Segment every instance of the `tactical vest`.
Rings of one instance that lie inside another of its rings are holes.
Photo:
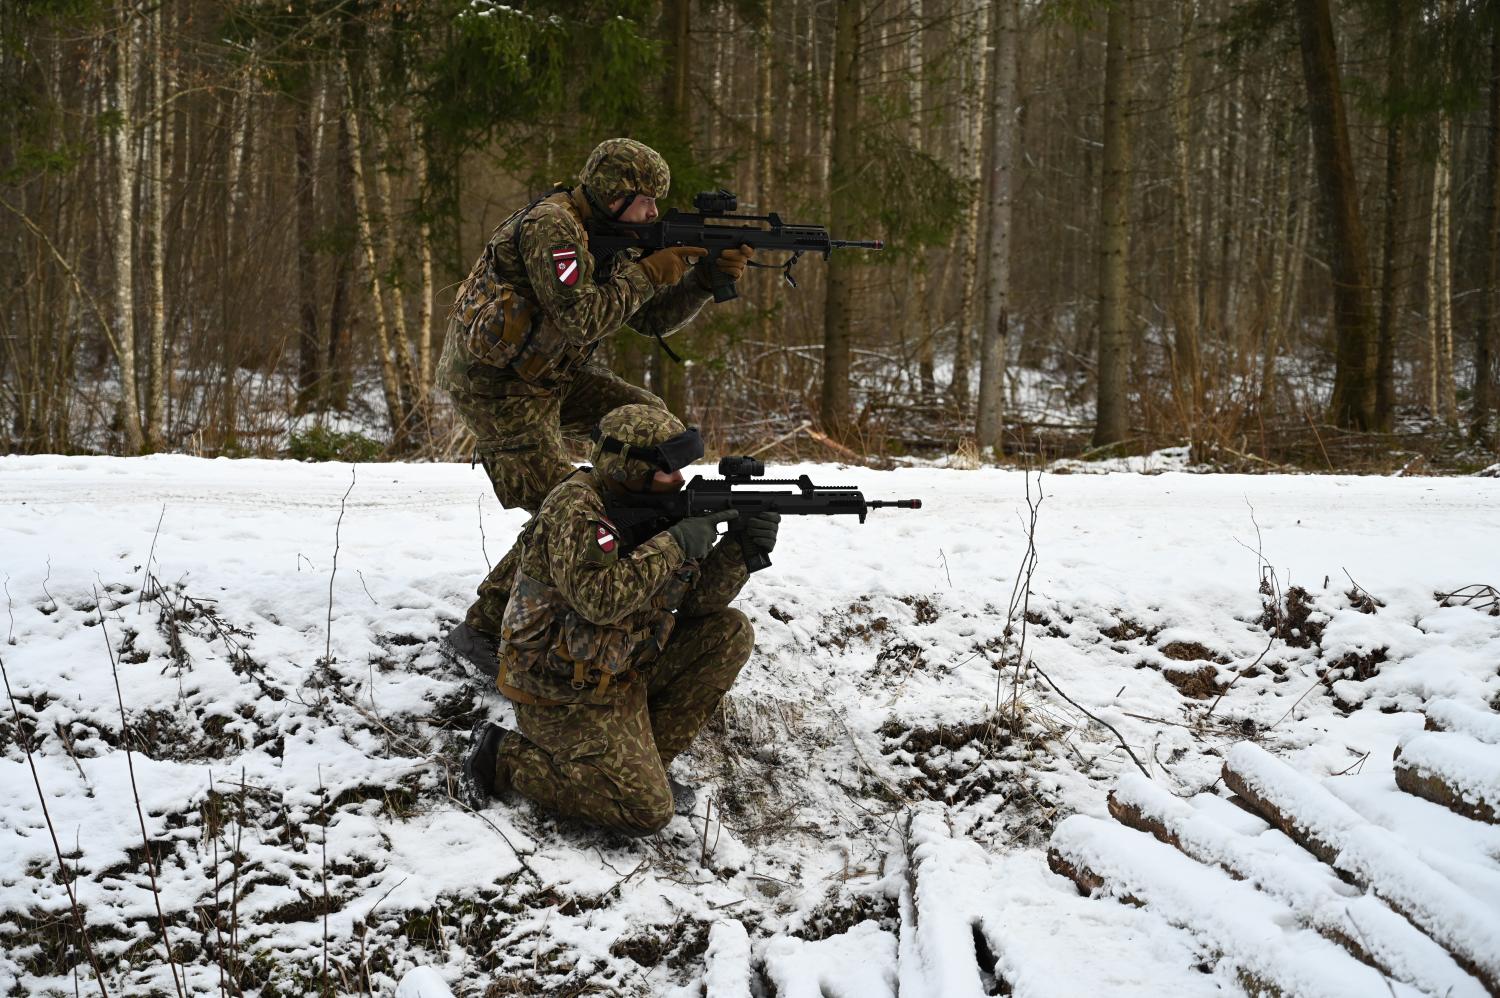
[[[564,682],[581,701],[608,703],[610,689],[632,682],[637,671],[655,661],[666,646],[676,624],[675,612],[700,578],[698,562],[686,561],[655,593],[645,607],[614,625],[591,623],[568,604],[558,590],[524,572],[524,555],[502,622],[499,682],[503,692],[519,700],[506,686],[513,686],[516,677],[527,672],[553,680],[542,685],[555,687]]]
[[[519,210],[498,227],[456,294],[440,362],[440,378],[447,390],[499,396],[549,394],[565,384],[592,355],[598,343],[578,347],[539,309],[526,271],[521,244],[524,222],[534,208],[548,200],[570,201],[563,187]],[[587,233],[582,250],[587,253]]]

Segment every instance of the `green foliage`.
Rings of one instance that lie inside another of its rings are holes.
[[[859,232],[832,232],[834,238],[884,238],[891,247],[910,252],[924,246],[941,244],[951,236],[968,201],[979,194],[968,181],[962,180],[933,155],[915,147],[897,134],[900,123],[886,128],[861,131],[859,166],[853,181],[859,190],[854,204]],[[881,254],[887,263],[896,258],[895,254]]]
[[[287,453],[290,458],[301,461],[320,462],[332,461],[349,462],[367,462],[378,458],[384,449],[380,442],[354,431],[342,432],[315,425],[304,431],[294,431],[290,437]]]

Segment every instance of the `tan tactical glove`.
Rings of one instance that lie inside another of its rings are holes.
[[[753,247],[745,244],[723,250],[713,266],[732,281],[737,281],[741,279],[754,252]],[[706,289],[712,289],[711,278],[708,268],[707,260],[702,260],[695,268],[695,273],[702,287]]]
[[[702,247],[680,246],[663,249],[642,258],[638,262],[654,286],[661,287],[674,285],[680,281],[687,269],[696,259],[707,255],[707,251]]]

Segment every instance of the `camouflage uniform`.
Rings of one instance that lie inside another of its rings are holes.
[[[701,562],[686,559],[675,538],[663,531],[625,554],[606,509],[611,459],[595,448],[596,468],[576,472],[548,494],[529,532],[506,610],[497,686],[515,701],[520,733],[506,733],[496,756],[497,784],[508,785],[560,815],[579,818],[632,834],[650,834],[666,824],[674,809],[665,768],[691,741],[735,679],[752,650],[753,629],[745,614],[729,606],[747,579],[739,544],[726,536]],[[647,413],[642,421],[681,428],[675,417]]]
[[[639,263],[640,250],[625,250],[596,265],[583,222],[619,196],[635,193],[664,198],[671,180],[666,162],[650,148],[628,139],[610,139],[593,151],[573,190],[561,189],[511,216],[498,227],[457,294],[439,366],[439,383],[449,392],[460,417],[477,438],[476,451],[502,506],[536,512],[550,488],[573,470],[562,435],[583,436],[605,413],[630,402],[665,407],[655,395],[625,382],[591,357],[602,339],[627,327],[645,335],[665,337],[690,321],[711,297],[697,269],[672,286],[655,288]],[[481,585],[465,622],[480,631],[498,635],[505,594],[517,564],[513,547]]]

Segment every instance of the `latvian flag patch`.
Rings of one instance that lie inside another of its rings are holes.
[[[615,550],[617,542],[613,532],[603,525],[597,525],[596,530],[596,537],[599,547],[606,553],[610,553]]]
[[[551,249],[551,255],[554,262],[555,272],[558,281],[566,286],[572,286],[576,284],[579,274],[579,265],[577,249],[571,246],[564,246]]]

